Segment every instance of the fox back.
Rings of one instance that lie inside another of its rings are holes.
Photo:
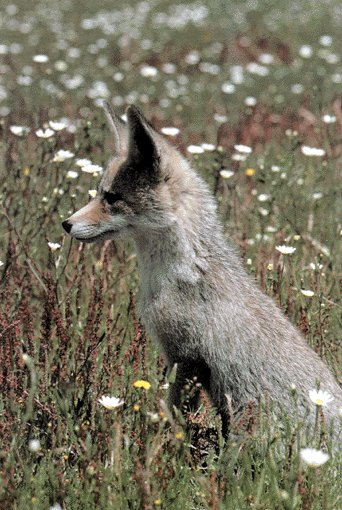
[[[100,182],[97,197],[63,223],[64,228],[74,237],[83,242],[130,237],[135,243],[141,277],[140,313],[147,331],[160,346],[170,369],[177,362],[176,379],[170,390],[169,405],[180,407],[182,389],[188,380],[195,378],[207,392],[222,418],[223,433],[227,435],[231,410],[238,415],[250,401],[258,401],[261,396],[267,396],[290,413],[291,407],[290,388],[295,385],[303,416],[308,405],[309,391],[319,386],[335,398],[326,410],[327,416],[335,417],[342,402],[342,391],[327,367],[270,298],[263,294],[244,270],[236,252],[226,241],[217,214],[216,204],[207,186],[178,151],[161,135],[155,131],[135,106],[130,106],[127,111],[127,125],[107,107],[106,114],[115,138],[116,154],[109,164]],[[198,393],[191,400],[192,407],[198,404]]]

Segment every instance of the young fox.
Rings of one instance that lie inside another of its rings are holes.
[[[317,383],[335,399],[326,407],[325,415],[329,417],[338,416],[338,410],[342,402],[342,391],[327,367],[269,297],[265,296],[243,269],[239,257],[226,241],[217,217],[216,204],[203,180],[196,174],[182,155],[154,130],[137,107],[131,105],[127,110],[127,124],[112,112],[108,104],[105,110],[116,144],[116,154],[110,162],[101,180],[96,198],[63,222],[64,229],[77,240],[84,242],[131,237],[135,244],[141,275],[140,313],[148,333],[156,340],[164,354],[169,370],[177,362],[176,379],[170,390],[169,405],[179,407],[183,388],[187,381],[196,377],[208,394],[221,416],[223,434],[227,436],[231,411],[238,414],[249,401],[257,401],[260,396],[266,395],[290,413],[292,406],[290,392],[291,384],[296,386],[302,415],[308,406],[309,390],[316,388]],[[197,394],[191,405],[197,403]]]

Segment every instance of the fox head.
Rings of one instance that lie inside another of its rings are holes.
[[[165,138],[154,130],[137,107],[129,106],[127,110],[127,123],[117,116],[108,104],[105,107],[106,116],[114,137],[116,153],[109,163],[101,179],[96,197],[62,223],[65,230],[73,237],[82,242],[91,242],[128,236],[143,231],[159,230],[175,221],[174,207],[175,197],[181,193],[187,179],[182,170],[188,165],[178,151],[169,144]]]

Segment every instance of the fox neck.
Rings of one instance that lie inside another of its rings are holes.
[[[135,242],[141,279],[142,289],[142,294],[155,295],[161,289],[167,288],[178,282],[185,282],[194,285],[205,273],[210,272],[212,263],[217,264],[222,258],[225,244],[219,223],[212,211],[201,210],[191,222],[191,215],[182,213],[177,221],[159,231],[149,231],[141,233],[135,236]]]

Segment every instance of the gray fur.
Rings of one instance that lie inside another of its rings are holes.
[[[304,416],[306,407],[311,407],[314,417],[314,406],[309,400],[309,390],[316,388],[319,380],[321,389],[330,393],[335,398],[324,410],[326,417],[337,417],[342,401],[342,392],[328,368],[270,298],[263,294],[252,279],[247,275],[236,252],[226,241],[217,216],[216,204],[206,184],[191,168],[184,158],[159,135],[153,131],[136,108],[130,107],[128,111],[128,131],[137,133],[137,123],[146,130],[146,136],[153,138],[158,157],[147,150],[143,157],[142,182],[134,177],[139,166],[136,149],[133,160],[126,146],[128,166],[124,163],[112,174],[111,189],[122,194],[126,209],[118,203],[111,210],[111,220],[107,229],[113,232],[114,217],[120,217],[119,231],[124,217],[128,220],[123,229],[135,242],[141,276],[140,312],[147,331],[159,345],[165,356],[168,367],[178,364],[176,380],[170,392],[169,405],[179,407],[181,390],[188,378],[197,377],[222,416],[224,434],[228,429],[228,415],[227,396],[231,401],[232,409],[238,414],[250,401],[258,401],[260,396],[266,396],[289,412],[291,408],[290,387],[295,384],[298,393],[300,408]],[[150,165],[151,185],[146,184],[146,164]],[[132,160],[135,166],[135,172],[125,179],[126,172],[131,172]],[[129,196],[134,198],[134,206],[130,204]],[[108,175],[103,178],[103,182],[108,182]],[[73,224],[73,216],[68,221]]]

